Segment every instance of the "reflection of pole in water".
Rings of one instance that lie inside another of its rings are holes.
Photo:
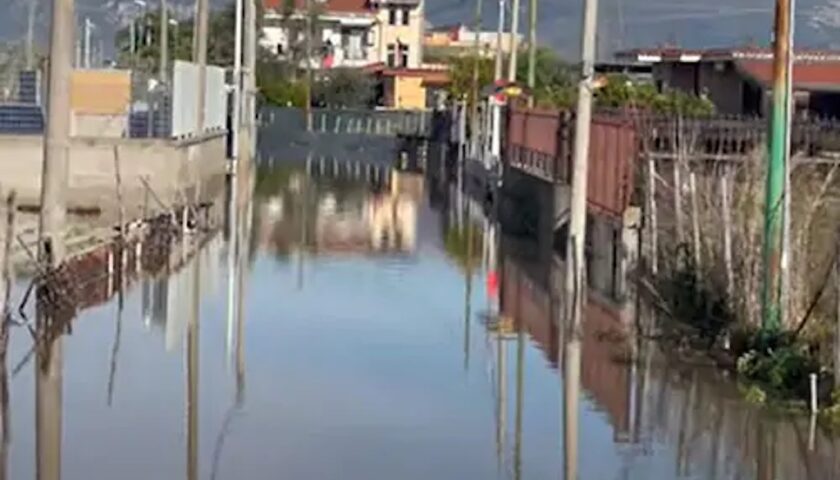
[[[112,404],[115,386],[115,382],[120,344],[122,324],[122,316],[124,305],[123,283],[121,279],[118,294],[118,301],[116,319],[115,335],[112,347],[107,394],[107,403],[110,408]],[[124,270],[121,265],[120,270],[120,277],[123,278]]]
[[[200,282],[200,271],[198,259],[193,257],[192,272],[192,295],[189,321],[187,327],[187,346],[186,350],[187,378],[187,480],[194,480],[198,479],[198,404],[199,358],[199,332],[200,298],[199,290]]]
[[[465,303],[464,326],[464,344],[463,348],[464,354],[464,368],[466,372],[469,368],[471,335],[471,308],[472,288],[473,274],[472,267],[473,245],[472,236],[473,234],[471,225],[467,225],[466,235],[467,240],[465,274]]]
[[[496,438],[497,446],[497,459],[500,471],[504,465],[504,453],[506,432],[507,394],[506,350],[506,346],[500,322],[497,326],[497,383],[498,389],[497,412]]]
[[[564,440],[565,480],[576,480],[578,476],[578,426],[579,396],[581,365],[581,338],[573,333],[568,336],[569,340],[565,348],[564,377]]]
[[[239,405],[244,401],[245,381],[244,326],[244,303],[243,299],[245,290],[244,285],[244,275],[242,262],[244,261],[244,256],[240,253],[237,258],[235,276],[237,281],[236,296],[236,322],[237,326],[236,343],[236,404]]]
[[[36,373],[36,476],[37,480],[56,480],[60,479],[61,461],[62,414],[62,376],[63,362],[62,339],[59,332],[48,318],[47,312],[39,311],[37,330],[41,343],[38,347],[37,363],[35,363]]]
[[[235,303],[235,285],[236,281],[235,274],[238,245],[238,209],[237,205],[238,191],[238,178],[234,169],[230,179],[231,188],[230,201],[228,213],[229,218],[228,223],[229,228],[228,235],[228,307],[226,341],[226,358],[231,360],[234,324],[233,322]]]
[[[14,273],[11,266],[11,246],[14,235],[14,227],[16,206],[14,192],[7,197],[6,208],[6,219],[2,245],[0,247],[0,395],[0,436],[0,480],[4,480],[7,476],[7,463],[10,426],[9,407],[9,395],[7,361],[9,338],[9,322],[7,316]]]
[[[524,355],[525,349],[524,326],[519,324],[517,335],[517,354],[516,377],[516,397],[514,455],[514,476],[515,480],[520,480],[522,477],[522,440],[523,418],[524,384]]]

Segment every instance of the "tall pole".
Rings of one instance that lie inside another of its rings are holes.
[[[538,12],[538,0],[530,0],[529,11],[529,59],[527,85],[530,93],[528,99],[529,107],[534,107],[534,102],[533,92],[535,87],[536,79],[537,28]]]
[[[510,57],[508,65],[508,81],[512,83],[516,81],[518,62],[518,49],[519,21],[520,0],[513,0],[510,35]]]
[[[53,0],[52,9],[52,25],[50,41],[50,57],[48,79],[48,104],[40,200],[41,210],[39,225],[39,259],[46,267],[57,267],[62,260],[64,254],[63,233],[65,218],[65,196],[69,150],[70,122],[70,84],[69,79],[71,75],[75,25],[74,16],[74,0]]]
[[[27,35],[26,40],[26,66],[27,70],[34,70],[35,66],[34,35],[35,24],[37,12],[37,8],[38,0],[29,0],[28,5]]]
[[[199,69],[198,82],[198,93],[196,117],[196,133],[199,134],[203,132],[205,127],[206,89],[206,77],[209,12],[208,0],[196,0],[196,21],[195,21],[193,61],[198,64]]]
[[[93,25],[89,17],[86,17],[84,27],[84,69],[91,69],[91,33]]]
[[[567,249],[567,274],[565,280],[566,301],[572,336],[580,336],[582,305],[584,285],[583,270],[585,260],[584,253],[586,230],[588,162],[594,67],[597,21],[597,0],[585,0],[583,21],[581,78],[579,82],[575,129],[573,171],[571,191],[570,222]]]
[[[255,154],[256,142],[256,73],[257,69],[256,65],[257,61],[257,13],[255,0],[245,0],[245,44],[244,48],[245,64],[244,93],[245,98],[244,103],[245,118],[244,123],[247,127],[249,139],[249,154],[252,159]]]
[[[764,262],[762,328],[766,331],[776,330],[780,327],[781,305],[781,281],[783,226],[783,199],[785,184],[785,173],[788,156],[789,116],[789,84],[791,29],[791,0],[776,0],[776,10],[774,44],[774,67],[773,108],[771,120],[770,153],[766,182],[765,222],[764,231]]]
[[[167,0],[160,0],[160,16],[159,51],[159,79],[161,83],[168,84],[168,74],[167,76],[169,60],[169,25]]]
[[[234,83],[233,117],[232,120],[232,140],[231,157],[233,170],[235,173],[238,163],[240,144],[241,115],[242,93],[242,45],[243,23],[243,0],[235,0],[235,28],[234,51],[233,79]]]
[[[780,316],[780,323],[787,326],[789,317],[789,307],[790,267],[792,259],[791,244],[791,209],[792,195],[791,182],[792,166],[789,157],[785,164],[785,183],[783,223],[782,257],[781,261],[782,273],[780,287],[781,291],[780,300],[781,305]],[[791,135],[795,105],[793,90],[793,75],[795,59],[794,43],[795,35],[795,22],[796,0],[790,0],[790,17],[791,21],[790,32],[788,36],[788,65],[786,90],[788,111],[787,115],[788,127],[785,139],[785,150],[790,156],[791,148]]]
[[[474,41],[473,64],[472,93],[472,101],[470,105],[471,143],[473,154],[477,156],[478,146],[479,111],[478,107],[480,84],[480,68],[482,61],[480,36],[482,25],[482,14],[483,0],[476,0],[476,5],[474,29],[475,38]],[[463,142],[460,147],[464,149]]]
[[[305,58],[306,64],[305,103],[304,107],[305,111],[307,132],[311,132],[313,127],[312,122],[312,114],[311,110],[312,96],[312,52],[312,31],[313,27],[312,17],[313,13],[312,6],[312,0],[306,0],[306,19],[305,24],[306,28],[305,37],[305,44],[306,51]]]
[[[495,62],[495,69],[494,80],[498,80],[502,78],[503,74],[503,40],[505,20],[505,10],[506,0],[498,0],[498,7],[499,10],[498,15],[497,40]]]

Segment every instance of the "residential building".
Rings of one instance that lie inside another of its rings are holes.
[[[746,48],[697,50],[674,48],[636,49],[616,53],[616,59],[651,66],[653,81],[660,91],[674,89],[706,97],[715,105],[718,112],[725,114],[763,115],[769,114],[773,80],[773,52],[767,48],[747,47]],[[797,115],[832,117],[840,117],[840,51],[810,50],[795,51],[793,74],[794,97]]]
[[[418,68],[422,60],[422,40],[424,19],[423,0],[311,0],[316,17],[316,36],[313,40],[313,54],[309,61],[318,68],[355,68],[380,63],[396,68]],[[284,12],[284,0],[264,0],[265,16],[261,45],[281,57],[288,58],[295,50],[301,52],[305,43],[303,24],[306,18],[306,0],[295,0],[295,8],[290,12]],[[305,63],[305,54],[299,55]]]
[[[426,31],[423,41],[424,47],[431,56],[439,57],[458,56],[474,54],[477,39],[479,46],[479,54],[486,58],[494,58],[499,42],[498,31],[484,31],[476,32],[463,24],[456,24],[431,28]],[[510,32],[503,32],[501,39],[501,49],[504,55],[509,55],[511,51],[513,36]],[[528,47],[523,35],[519,34],[516,39],[520,50]]]

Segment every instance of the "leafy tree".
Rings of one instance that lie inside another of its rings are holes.
[[[474,67],[478,62],[479,74],[479,91],[484,87],[492,83],[494,72],[494,65],[491,59],[477,57],[473,55],[468,56],[451,58],[449,60],[451,82],[448,87],[448,92],[452,98],[466,100],[470,106],[473,102],[472,94],[473,90]]]
[[[375,82],[371,76],[361,71],[354,69],[333,69],[323,74],[313,86],[313,103],[322,106],[344,108],[366,108],[373,104],[375,97]]]

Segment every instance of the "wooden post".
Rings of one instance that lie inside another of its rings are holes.
[[[8,323],[6,317],[13,279],[14,274],[12,266],[11,251],[14,235],[14,227],[16,211],[16,194],[13,190],[7,197],[6,202],[6,223],[4,232],[2,249],[0,249],[0,292],[0,333],[0,337],[3,341],[2,349],[0,349],[0,355],[5,355],[5,350],[7,338],[7,327]],[[4,418],[3,420],[4,426],[8,420]]]
[[[696,174],[693,169],[690,169],[689,176],[689,184],[691,199],[692,232],[693,244],[693,250],[695,266],[698,272],[702,269],[702,248],[700,232],[698,204],[696,186]]]
[[[658,231],[656,193],[656,177],[657,177],[655,160],[652,156],[648,155],[647,163],[648,171],[648,190],[647,194],[648,210],[649,233],[650,237],[649,242],[649,258],[651,273],[655,276],[658,272]]]
[[[682,245],[684,241],[684,230],[682,204],[682,184],[680,168],[681,170],[681,161],[679,157],[674,160],[673,171],[673,196],[676,226],[676,234],[677,246]]]
[[[729,169],[725,165],[723,174],[721,178],[720,184],[724,234],[724,259],[726,272],[727,292],[728,302],[734,301],[734,275],[732,255],[732,224],[730,198],[730,194],[728,185]]]

